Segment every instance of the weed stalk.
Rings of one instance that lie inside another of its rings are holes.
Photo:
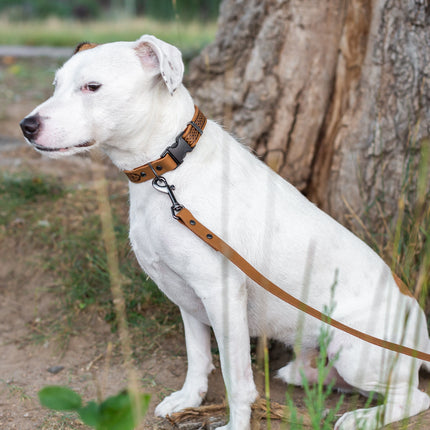
[[[106,251],[108,272],[110,277],[110,284],[119,332],[119,336],[124,362],[124,366],[128,375],[128,389],[134,405],[135,422],[140,422],[142,417],[138,393],[138,378],[133,366],[131,340],[129,334],[127,323],[125,298],[123,293],[116,242],[112,213],[109,201],[109,196],[107,182],[105,178],[105,172],[101,159],[101,154],[94,150],[92,154],[93,159],[91,163],[93,176],[97,197],[102,228],[102,236]]]

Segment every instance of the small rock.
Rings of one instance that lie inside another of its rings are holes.
[[[64,368],[64,366],[52,366],[48,368],[47,367],[47,371],[53,374],[57,374],[63,370]]]

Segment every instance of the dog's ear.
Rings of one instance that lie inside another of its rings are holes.
[[[150,67],[158,69],[171,95],[173,95],[174,91],[178,88],[182,81],[184,70],[184,66],[181,53],[177,48],[150,35],[145,35],[136,41],[135,49],[140,60],[144,67]]]
[[[99,45],[95,43],[86,42],[82,42],[77,45],[73,53],[73,55],[77,54],[79,52],[86,50],[91,49]]]

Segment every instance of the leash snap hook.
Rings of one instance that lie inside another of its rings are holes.
[[[172,214],[173,218],[177,220],[179,219],[176,214],[185,207],[179,203],[176,198],[173,192],[175,189],[174,185],[169,185],[166,179],[162,176],[160,176],[156,173],[151,164],[149,164],[155,176],[152,182],[153,188],[158,191],[163,193],[168,194],[172,204],[171,209]]]

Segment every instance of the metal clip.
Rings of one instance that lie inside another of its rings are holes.
[[[149,162],[149,165],[155,176],[152,182],[153,188],[158,191],[164,193],[168,195],[172,203],[171,210],[173,218],[178,219],[177,215],[175,214],[185,207],[177,201],[175,196],[173,192],[175,189],[174,185],[169,185],[167,181],[163,176],[159,176],[153,168]]]

